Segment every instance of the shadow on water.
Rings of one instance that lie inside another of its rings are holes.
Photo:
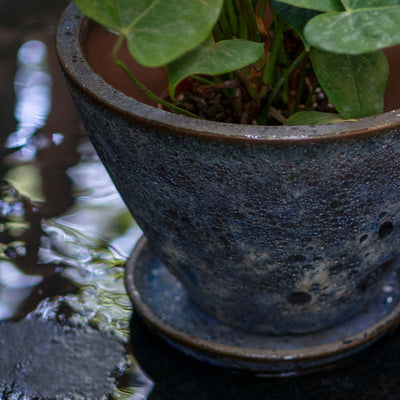
[[[141,233],[129,214],[84,134],[59,70],[54,52],[54,38],[57,19],[67,2],[62,0],[20,1],[2,0],[0,4],[0,93],[2,100],[0,111],[1,185],[0,218],[0,400],[101,399],[141,400],[280,399],[398,399],[400,382],[400,333],[396,332],[334,370],[293,378],[271,379],[232,373],[198,363],[180,354],[151,334],[136,315],[132,316],[131,305],[123,285],[124,262]]]

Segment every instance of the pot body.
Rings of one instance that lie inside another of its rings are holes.
[[[224,135],[191,134],[178,127],[175,131],[159,122],[155,123],[133,117],[129,112],[110,105],[114,100],[101,101],[102,89],[107,86],[99,77],[99,91],[95,96],[74,76],[61,56],[73,98],[96,150],[132,214],[144,232],[155,253],[186,288],[189,296],[203,309],[223,322],[247,331],[277,334],[309,332],[327,327],[354,315],[370,302],[399,264],[400,218],[400,141],[398,129],[389,129],[370,135],[341,135],[324,140],[245,140],[234,140]],[[146,106],[150,121],[152,113],[164,113]],[[122,95],[114,90],[107,89],[111,97]]]

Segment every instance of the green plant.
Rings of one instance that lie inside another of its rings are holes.
[[[177,85],[190,76],[195,88],[200,85],[213,95],[217,93],[224,106],[229,105],[239,122],[264,124],[282,122],[289,124],[325,123],[374,115],[383,112],[383,97],[389,74],[389,66],[382,48],[400,44],[400,2],[396,0],[268,0],[74,0],[82,12],[119,35],[113,53],[113,59],[146,94],[167,108],[191,116],[195,116],[176,95]],[[125,39],[132,57],[142,64],[150,67],[167,66],[169,80],[169,101],[160,98],[143,86],[118,57],[119,51]]]

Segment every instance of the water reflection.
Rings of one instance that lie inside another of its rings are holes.
[[[129,374],[125,375],[125,380],[121,380],[119,386],[117,390],[113,396],[113,400],[146,400],[154,388],[154,384],[150,378],[146,375],[137,363],[138,362],[133,361],[129,370]],[[130,377],[127,380],[126,377]]]
[[[140,230],[127,212],[124,205],[94,153],[81,155],[84,161],[67,171],[72,181],[76,203],[63,214],[45,219],[41,213],[44,203],[32,200],[20,194],[12,185],[2,183],[3,196],[0,205],[2,226],[1,230],[3,243],[0,254],[0,319],[19,319],[32,316],[47,320],[55,320],[64,325],[79,327],[86,326],[94,327],[102,332],[115,336],[128,345],[129,333],[129,319],[132,311],[130,302],[123,284],[124,263],[136,236],[140,236]],[[153,384],[127,354],[127,368],[124,374],[123,386],[116,389],[114,399],[145,399]],[[13,176],[11,167],[8,175]]]
[[[57,323],[70,329],[92,328],[123,343],[126,349],[125,360],[114,373],[118,384],[109,399],[135,400],[146,399],[154,384],[142,371],[129,351],[129,320],[133,310],[123,284],[124,263],[141,231],[135,224],[88,141],[83,137],[78,124],[66,126],[57,125],[57,114],[65,114],[63,98],[55,99],[52,93],[56,80],[51,76],[46,44],[40,40],[28,40],[20,46],[18,53],[18,69],[14,79],[16,128],[7,138],[8,156],[2,160],[3,171],[0,204],[0,321],[36,318]],[[23,398],[23,394],[10,393],[5,397],[1,399]]]
[[[28,276],[18,269],[11,262],[4,260],[0,260],[0,320],[5,320],[10,319],[17,313],[20,306],[30,295],[34,288],[36,286],[41,283],[43,278],[40,276]]]
[[[29,140],[36,131],[45,125],[48,116],[51,108],[51,96],[52,80],[47,63],[47,49],[45,44],[38,40],[31,40],[24,43],[20,48],[17,55],[18,65],[18,69],[15,76],[14,85],[16,98],[15,113],[15,117],[18,122],[17,130],[8,136],[6,146],[10,148],[25,146],[20,151],[18,155],[20,159],[29,160],[35,156],[35,146],[31,145],[27,145]]]
[[[23,196],[11,185],[2,183],[2,206],[0,210],[1,235],[0,254],[0,286],[2,311],[0,319],[8,319],[19,320],[27,315],[45,298],[49,295],[48,288],[52,294],[56,288],[62,293],[75,292],[77,287],[70,280],[62,279],[55,286],[54,284],[60,276],[63,264],[53,263],[47,263],[39,257],[42,228],[38,204]]]
[[[5,177],[6,180],[18,188],[19,191],[29,196],[29,199],[33,201],[45,201],[45,197],[42,189],[43,185],[41,171],[37,166],[31,165],[19,165],[9,170]],[[34,153],[36,153],[36,148],[32,145],[27,145],[21,149],[19,153],[21,157],[23,153],[26,157],[25,147],[35,148]],[[29,154],[32,154],[31,150]]]

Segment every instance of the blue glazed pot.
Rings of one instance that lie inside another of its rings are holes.
[[[370,303],[400,264],[400,110],[357,121],[314,126],[280,127],[236,125],[197,120],[167,112],[136,101],[106,83],[87,63],[81,47],[91,24],[71,5],[63,15],[58,34],[58,53],[73,97],[94,146],[133,216],[143,230],[154,252],[185,287],[192,300],[209,314],[230,325],[246,331],[277,334],[310,332],[334,325],[359,312]]]

